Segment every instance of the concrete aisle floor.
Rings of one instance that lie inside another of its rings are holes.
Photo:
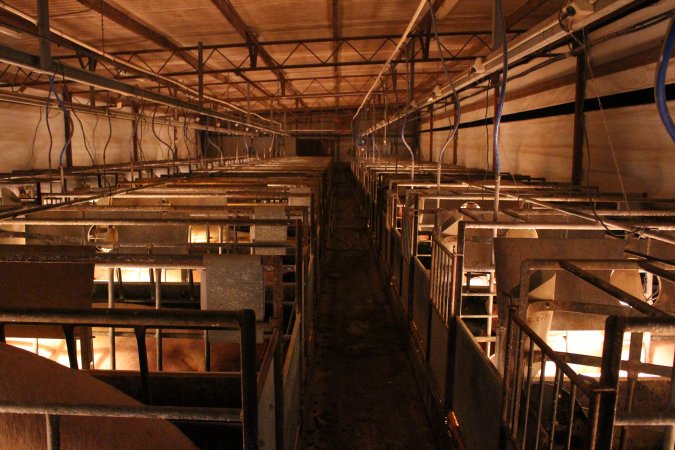
[[[336,199],[334,225],[335,233],[346,242],[331,236],[322,295],[319,308],[313,364],[309,378],[305,410],[304,447],[310,449],[432,449],[436,447],[406,355],[402,338],[396,325],[374,260],[368,248],[367,234],[363,220],[359,218],[348,167],[336,168],[334,176]]]

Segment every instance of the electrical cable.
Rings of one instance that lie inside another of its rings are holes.
[[[493,148],[494,162],[493,167],[495,178],[495,194],[493,216],[495,223],[498,219],[500,190],[501,186],[499,135],[501,121],[505,99],[507,81],[508,77],[508,49],[506,33],[506,26],[502,0],[496,0],[495,5],[495,9],[496,19],[500,25],[503,63],[500,89],[495,118],[493,132]]]
[[[78,122],[81,132],[82,132],[84,148],[90,159],[94,168],[99,176],[103,181],[110,188],[112,187],[107,179],[108,178],[103,177],[95,160],[95,155],[92,154],[89,148],[85,131],[82,120],[79,117],[77,113],[73,103],[71,101],[71,110],[73,115]],[[68,89],[66,84],[64,84],[64,91],[68,94]],[[98,114],[96,117],[96,125],[98,122]]]
[[[57,92],[54,83],[54,77],[52,74],[49,78],[50,88],[50,93],[53,93],[59,107],[64,115],[64,117],[68,117],[68,112],[64,105],[64,104]],[[63,167],[63,157],[66,151],[72,140],[72,126],[67,140],[64,144],[59,155],[59,167]],[[50,148],[50,156],[51,154],[51,146]],[[70,126],[70,121],[68,121],[68,122]],[[50,157],[50,163],[51,161],[51,155]]]
[[[111,116],[108,109],[106,107],[106,115],[108,119],[109,131],[108,137],[104,146],[103,151],[103,176],[105,180],[106,178],[106,153],[109,145],[112,138],[112,121]]]
[[[151,119],[151,125],[152,131],[156,139],[161,143],[167,148],[167,155],[170,159],[173,154],[175,160],[175,153],[170,144],[162,139],[158,134],[155,128],[155,123],[157,110],[160,105],[155,105]],[[161,133],[161,128],[160,131]]]
[[[437,165],[437,191],[440,192],[441,176],[441,170],[444,154],[447,147],[458,131],[461,118],[461,107],[454,82],[446,66],[440,42],[440,38],[437,29],[435,15],[431,1],[432,0],[427,0],[429,5],[429,14],[431,18],[432,30],[434,34],[439,55],[443,69],[452,89],[453,103],[454,101],[455,121],[454,125],[439,153]]]
[[[406,52],[406,66],[408,77],[407,83],[408,89],[407,101],[405,106],[404,113],[404,119],[401,130],[401,137],[404,144],[410,154],[411,158],[411,182],[414,182],[415,168],[415,158],[414,153],[412,149],[408,143],[405,138],[405,131],[408,119],[410,102],[412,102],[412,76],[409,61],[411,57],[411,52],[409,47]]]
[[[386,154],[387,146],[387,138],[388,126],[387,128],[388,120],[388,103],[386,86],[386,82],[383,77],[382,84],[382,93],[384,104],[384,119],[385,123],[383,135],[383,149]]]
[[[34,157],[35,147],[37,136],[38,131],[41,123],[42,121],[42,108],[41,106],[39,107],[38,122],[34,130],[34,133],[32,141],[31,149],[28,160],[26,164],[29,167],[31,167],[31,164]]]
[[[616,173],[624,201],[630,215],[631,209],[627,196],[614,146],[606,119],[602,103],[601,98],[595,87],[593,70],[588,58],[590,47],[587,41],[587,34],[584,30],[582,34],[582,40],[580,40],[571,32],[570,37],[578,44],[583,51],[584,63],[589,75],[588,79],[591,88],[598,103],[601,120],[607,139]],[[569,29],[564,26],[562,21],[559,17],[559,23],[562,29],[569,33]],[[587,145],[589,145],[587,131],[584,125],[585,136]],[[601,221],[600,217],[594,212],[595,216]],[[594,209],[594,203],[590,206]],[[604,223],[603,227],[607,228]],[[586,187],[590,189],[590,185]]]
[[[631,208],[628,199],[616,156],[613,144],[606,121],[601,100],[595,88],[593,71],[588,58],[590,48],[587,41],[587,33],[583,30],[580,41],[563,23],[562,17],[559,17],[559,23],[562,29],[568,32],[570,36],[579,46],[582,51],[584,65],[589,75],[588,80],[598,102],[601,119],[607,138],[622,194],[627,209],[631,214]],[[601,224],[608,234],[612,236],[622,238],[625,236],[625,232],[616,232],[610,229],[604,222],[602,218],[596,211],[596,202],[592,200],[591,182],[590,184],[591,162],[590,145],[587,128],[585,125],[585,120],[582,120],[582,126],[585,146],[587,153],[586,187],[589,194],[589,206],[597,222]]]
[[[671,139],[675,142],[675,125],[668,109],[665,89],[667,72],[671,55],[675,46],[675,16],[670,22],[663,45],[662,51],[659,58],[656,74],[655,89],[655,97],[657,109],[660,117]]]
[[[210,138],[210,135],[208,129],[205,131],[206,135],[206,139],[209,145],[214,148],[219,152],[221,160],[221,165],[223,162],[223,155],[222,148],[219,147],[214,144]]]
[[[48,133],[49,138],[48,159],[49,186],[50,192],[52,194],[52,158],[53,138],[51,128],[49,122],[49,111],[51,100],[51,95],[52,91],[50,87],[46,101],[45,110],[45,116],[46,126]]]

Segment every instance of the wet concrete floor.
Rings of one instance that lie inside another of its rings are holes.
[[[364,219],[359,217],[348,167],[337,167],[334,175],[335,213],[333,228],[336,233],[330,239],[323,289],[318,312],[315,347],[304,413],[304,449],[437,449],[424,412],[423,405],[407,358],[401,333],[395,323],[375,261],[370,249]]]

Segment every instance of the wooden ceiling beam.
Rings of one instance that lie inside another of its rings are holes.
[[[279,65],[278,63],[265,48],[260,43],[255,33],[243,20],[229,0],[212,0],[212,2],[243,39],[252,47],[252,64],[254,64],[255,55],[259,55],[269,67],[275,67]],[[301,94],[288,79],[284,71],[278,68],[271,70],[280,82],[282,92],[289,88],[295,93],[299,95]],[[308,105],[301,98],[301,100],[305,107]]]
[[[340,71],[338,63],[339,63],[340,37],[340,26],[339,7],[338,0],[331,0],[331,23],[333,43],[332,47],[334,68],[334,92],[339,94],[340,86]],[[340,97],[338,96],[335,100],[338,108],[340,104]]]
[[[460,0],[436,0],[433,4],[433,9],[435,14],[436,20],[442,20],[456,7]]]
[[[528,0],[511,14],[506,18],[506,30],[509,31],[512,27],[520,22],[531,13],[538,9],[545,4],[549,0]]]
[[[130,31],[153,42],[161,47],[166,49],[172,52],[196,70],[198,67],[198,59],[188,51],[180,48],[180,45],[168,37],[152,29],[138,21],[126,12],[118,9],[105,1],[99,0],[76,0],[81,4],[93,10]],[[244,76],[246,81],[250,83],[252,86],[266,95],[271,96],[270,92],[261,87],[251,80]],[[216,78],[227,83],[232,82],[225,74],[214,74]],[[236,84],[235,87],[240,93],[246,95],[246,90]],[[206,64],[205,69],[213,68]]]

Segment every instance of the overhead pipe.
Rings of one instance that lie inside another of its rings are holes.
[[[202,108],[192,102],[175,97],[165,95],[143,88],[123,83],[118,80],[106,77],[102,75],[53,61],[49,70],[40,69],[38,58],[34,55],[9,47],[0,45],[0,61],[15,66],[24,68],[37,73],[49,75],[60,74],[63,78],[87,85],[94,86],[129,97],[147,100],[151,102],[213,118],[227,122],[244,125],[268,133],[284,134],[285,133],[261,125],[246,123],[236,120],[225,114],[221,114],[216,111]]]
[[[116,119],[128,120],[132,121],[136,118],[149,124],[153,119],[141,114],[136,115],[122,111],[118,111],[110,109],[106,111],[75,103],[69,103],[64,102],[69,110],[92,115],[105,116],[109,116]],[[221,128],[214,126],[201,124],[197,122],[191,122],[187,123],[170,117],[155,118],[155,123],[177,127],[184,127],[186,126],[190,129],[203,130],[208,130],[213,132],[240,135],[244,135],[247,133],[229,129],[226,131]],[[25,94],[0,92],[0,102],[10,103],[29,106],[35,106],[44,107],[46,103],[46,99],[41,97],[33,96]],[[49,107],[50,108],[58,109],[58,105],[54,105],[55,101],[51,101]]]
[[[50,25],[49,31],[75,45],[83,48],[116,64],[123,66],[128,69],[139,72],[154,79],[162,81],[180,89],[189,94],[199,97],[199,92],[171,78],[153,72],[148,69],[130,62],[92,46],[66,33],[61,31]],[[215,97],[205,95],[202,97],[210,102],[216,103],[243,114],[250,114],[265,122],[277,125],[281,128],[281,123],[265,118],[255,113],[251,113],[244,109]],[[37,19],[10,5],[7,2],[0,0],[0,9],[4,10],[20,18],[30,22],[37,27],[38,23]]]
[[[503,57],[501,82],[498,102],[495,114],[493,133],[493,144],[495,185],[494,208],[493,215],[494,221],[498,221],[499,205],[499,198],[501,183],[501,165],[499,147],[499,133],[505,98],[508,73],[508,49],[506,33],[506,26],[502,0],[495,0],[495,8],[496,22],[501,33],[500,39],[502,46],[502,59]]]
[[[670,22],[657,67],[655,87],[655,95],[656,103],[660,118],[671,138],[675,143],[675,125],[670,114],[668,109],[665,88],[667,72],[671,55],[675,46],[675,16]]]
[[[574,21],[567,31],[561,28],[559,22],[557,14],[548,18],[537,26],[513,40],[509,43],[510,63],[515,63],[538,51],[562,39],[575,32],[616,13],[631,4],[635,0],[598,0],[595,4],[595,12],[587,16],[580,17]],[[483,62],[484,71],[479,75],[469,69],[455,80],[456,90],[461,91],[499,71],[501,67],[502,54],[501,50],[492,53],[485,58]],[[441,91],[432,93],[426,98],[417,102],[417,110],[447,98],[452,93],[449,86],[445,86]],[[653,6],[647,7],[656,15],[673,8],[666,2],[659,2]],[[399,113],[390,117],[386,122],[389,125],[402,119],[405,114]],[[367,135],[384,127],[385,123],[381,123],[372,128],[364,130],[363,134]]]
[[[383,75],[388,68],[391,62],[398,54],[403,44],[416,24],[419,17],[427,4],[427,0],[420,0],[417,8],[406,29],[388,59],[386,60],[376,78],[369,89],[352,119],[354,121],[366,103],[371,94],[380,81]]]
[[[642,229],[613,220],[604,218],[601,222],[594,214],[570,208],[562,207],[547,201],[539,200],[525,196],[506,193],[500,193],[500,195],[511,199],[574,216],[599,224],[603,224],[608,228],[639,234],[640,236],[664,242],[675,245],[675,237],[661,234],[657,232]],[[477,189],[482,189],[491,192],[495,192],[495,189],[472,183],[464,182],[465,186]]]
[[[430,6],[430,13],[434,34],[435,34],[437,47],[444,71],[452,87],[454,107],[455,122],[453,128],[447,138],[439,154],[437,164],[437,192],[441,192],[440,191],[443,157],[448,145],[456,135],[461,119],[461,107],[457,92],[455,88],[454,83],[446,67],[440,42],[436,22],[435,14],[431,6],[431,0],[427,0]],[[437,207],[440,206],[440,201],[437,203]],[[433,122],[429,126],[433,128]]]

